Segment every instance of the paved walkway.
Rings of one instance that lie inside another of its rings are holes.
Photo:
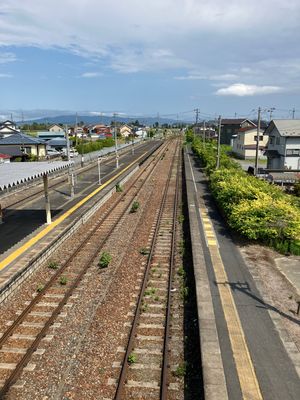
[[[212,386],[219,375],[223,381],[219,357],[217,367],[219,371],[213,369],[214,363],[209,362],[209,357],[215,359],[217,345],[222,357],[222,362],[228,396],[230,400],[250,399],[255,400],[300,400],[300,386],[299,373],[300,361],[299,352],[295,347],[294,343],[283,337],[274,319],[287,318],[295,324],[299,324],[299,320],[283,313],[278,309],[265,302],[249,269],[232,239],[224,222],[216,208],[207,184],[207,180],[192,154],[188,151],[185,155],[185,166],[187,173],[187,189],[190,193],[188,203],[193,220],[193,229],[198,229],[198,242],[192,242],[193,252],[201,246],[208,283],[203,280],[206,274],[199,275],[196,283],[198,299],[198,312],[202,314],[199,319],[201,344],[206,347],[215,349],[213,353],[206,352],[203,364],[203,370],[206,400],[218,399],[217,387]],[[211,319],[207,312],[211,307],[203,308],[203,289],[207,290],[206,303],[209,295],[212,300],[214,317],[217,330],[217,338],[215,337]],[[204,269],[197,259],[193,262],[199,270]],[[293,348],[294,358],[288,351],[287,346]],[[210,322],[210,329],[207,323],[208,317]]]

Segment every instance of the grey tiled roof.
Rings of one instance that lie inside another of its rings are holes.
[[[32,145],[45,144],[45,141],[41,139],[33,137],[30,136],[22,133],[15,133],[5,138],[1,139],[0,140],[0,146],[5,145]]]
[[[273,129],[275,125],[281,136],[290,137],[300,137],[300,120],[298,119],[292,119],[286,120],[281,119],[283,120],[272,120],[267,129],[266,128],[266,133],[270,133]]]
[[[24,155],[20,149],[20,146],[0,146],[0,153],[18,157],[20,156],[24,156]]]

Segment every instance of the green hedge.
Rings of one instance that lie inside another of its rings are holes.
[[[100,150],[105,147],[110,147],[114,145],[114,141],[112,138],[108,138],[106,139],[88,142],[83,142],[79,144],[76,147],[76,151],[77,149],[78,153],[83,154],[89,153],[91,152]]]
[[[259,241],[275,248],[282,253],[291,253],[296,255],[300,255],[300,212],[298,199],[286,194],[279,188],[244,172],[236,162],[230,159],[226,153],[227,148],[221,150],[220,165],[220,169],[216,171],[216,144],[212,142],[204,144],[198,139],[195,139],[192,146],[193,150],[199,157],[205,168],[210,180],[210,185],[212,193],[218,205],[225,215],[229,226],[247,238]]]

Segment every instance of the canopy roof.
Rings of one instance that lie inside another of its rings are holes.
[[[36,179],[54,172],[61,170],[66,169],[73,164],[73,162],[63,161],[55,161],[51,162],[49,161],[47,162],[26,162],[6,163],[0,164],[0,191],[11,187],[16,186],[25,182]]]

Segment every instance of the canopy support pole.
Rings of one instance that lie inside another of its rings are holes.
[[[49,195],[48,184],[48,175],[44,173],[43,178],[44,188],[45,202],[46,220],[47,224],[51,224],[51,211]]]

